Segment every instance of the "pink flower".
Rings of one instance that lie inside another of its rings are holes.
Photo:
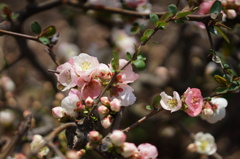
[[[66,115],[67,114],[71,116],[75,116],[75,111],[73,110],[77,109],[77,104],[80,100],[77,94],[78,94],[78,90],[74,89],[70,89],[72,90],[68,93],[70,94],[62,100],[61,105],[66,111]]]
[[[203,105],[203,98],[201,94],[201,91],[199,89],[195,88],[188,88],[185,92],[183,96],[184,96],[184,102],[185,102],[187,106],[187,110],[186,111],[188,114],[189,115],[193,117],[196,116],[201,113]]]
[[[92,76],[95,78],[96,77],[97,77],[103,80],[110,80],[113,74],[110,69],[106,64],[102,64],[102,62],[96,69],[93,74]]]
[[[102,86],[101,85],[100,81],[96,79],[92,79],[88,82],[84,83],[84,84],[81,89],[81,99],[84,100],[88,98],[89,97],[91,97],[93,99],[97,98],[100,95]]]
[[[122,146],[122,150],[121,155],[126,158],[130,157],[136,153],[138,153],[138,150],[135,144],[133,143],[124,142]]]
[[[113,117],[110,115],[108,115],[108,116],[102,119],[101,121],[101,125],[106,129],[110,127],[113,121]]]
[[[89,136],[90,141],[95,142],[97,142],[101,140],[102,139],[102,135],[97,131],[93,131],[95,130],[91,131],[88,133],[88,138]]]
[[[128,65],[125,69],[124,67],[124,70],[119,73],[118,76],[121,76],[121,82],[125,83],[128,84],[126,83],[131,83],[135,81],[139,76],[138,74],[134,73],[132,69],[132,65]],[[119,68],[122,68],[128,61],[124,59],[120,59],[119,62]]]
[[[206,1],[204,2],[203,2],[200,4],[198,14],[202,15],[207,14],[210,12],[210,9],[212,5],[214,2],[215,1]]]
[[[142,143],[144,144],[140,144],[138,147],[140,159],[156,159],[157,155],[158,157],[158,152],[156,147],[155,146],[148,143]]]
[[[62,107],[59,106],[57,107],[52,108],[52,113],[54,117],[59,119],[64,117],[64,116],[66,112],[66,110]]]
[[[72,65],[71,64],[67,62],[68,63],[65,63],[57,67],[56,71],[60,72],[58,73],[60,74],[55,74],[57,77],[58,82],[63,86],[66,87],[61,91],[65,91],[70,89],[71,88],[76,86],[78,77],[75,72]]]
[[[110,102],[110,106],[111,110],[116,112],[120,111],[121,105],[121,101],[119,99],[115,98]]]
[[[122,132],[124,131],[118,130],[114,130],[110,136],[110,139],[113,144],[117,146],[119,146],[123,145],[123,144],[126,140],[126,135]]]
[[[102,105],[98,107],[98,112],[99,114],[104,116],[108,114],[109,112],[109,110],[106,106]]]
[[[85,76],[90,75],[91,72],[98,67],[99,63],[96,57],[89,56],[89,55],[85,53],[81,53],[81,54],[78,55],[80,56],[76,56],[72,58],[73,63],[75,70],[76,71],[78,75],[82,76],[83,75]]]

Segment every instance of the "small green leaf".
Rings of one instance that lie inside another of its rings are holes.
[[[220,1],[218,0],[216,0],[213,4],[210,9],[210,13],[219,14],[220,13],[222,9],[222,5]]]
[[[111,62],[112,67],[116,72],[119,68],[119,56],[118,52],[114,50],[113,53],[113,58]]]
[[[141,60],[145,61],[146,59],[147,58],[142,55],[138,55],[137,58],[137,60]]]
[[[143,70],[144,69],[146,65],[144,61],[142,60],[137,60],[133,61],[134,66],[138,69],[141,70]]]
[[[128,61],[132,60],[132,55],[128,52],[126,53],[127,59],[128,60],[130,60]]]
[[[184,22],[184,21],[180,19],[176,19],[175,22],[175,23],[179,24],[183,24]]]
[[[223,86],[227,86],[228,84],[227,85],[227,80],[225,78],[218,75],[214,75],[213,77],[215,81],[219,83],[219,84]]]
[[[170,4],[168,7],[168,11],[173,14],[176,14],[178,10],[177,11],[177,6],[174,4]]]
[[[214,26],[214,27],[217,31],[218,32],[220,33],[223,38],[224,38],[227,43],[230,43],[230,41],[226,35],[218,26]]]
[[[144,33],[143,35],[147,37],[148,38],[152,35],[153,31],[153,29],[147,29]]]
[[[145,42],[148,38],[146,36],[142,36],[140,40],[143,42]]]
[[[46,37],[43,36],[39,38],[39,40],[42,44],[46,45],[50,43],[50,40]]]
[[[147,105],[146,108],[148,110],[152,110],[153,109],[151,105]]]
[[[150,14],[150,21],[154,24],[156,24],[157,21],[159,21],[159,19],[158,15],[154,14]]]
[[[134,26],[130,29],[130,33],[134,35],[140,32],[140,27],[138,26]]]
[[[152,104],[153,108],[157,108],[160,102],[161,98],[160,94],[159,96],[158,94],[153,100]]]
[[[41,27],[38,22],[33,22],[31,25],[31,27],[32,31],[36,34],[40,34],[41,32]]]
[[[156,24],[156,27],[163,30],[164,28],[165,30],[165,27],[168,23],[162,21],[158,21]]]
[[[168,22],[171,18],[173,15],[172,13],[168,12],[163,15],[161,17],[159,21]]]
[[[50,27],[45,28],[42,33],[41,36],[50,37],[52,37],[56,32],[56,27],[54,26],[48,26]]]
[[[229,92],[228,91],[228,87],[217,87],[215,91],[216,93],[221,94]]]
[[[192,13],[193,12],[188,11],[186,12],[178,12],[176,16],[177,18],[181,18],[186,16]]]

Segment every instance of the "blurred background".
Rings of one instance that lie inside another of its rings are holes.
[[[222,74],[221,70],[217,64],[213,62],[209,53],[210,45],[206,30],[199,27],[199,23],[190,21],[182,24],[171,22],[167,26],[165,30],[158,32],[143,48],[141,52],[147,59],[145,69],[141,71],[135,70],[140,76],[138,80],[132,84],[137,100],[135,104],[125,109],[123,120],[120,128],[125,128],[150,112],[145,107],[150,104],[153,98],[164,90],[170,96],[174,90],[182,94],[188,87],[199,88],[202,92],[203,97],[213,95],[218,83],[211,78],[213,74]],[[11,36],[0,36],[0,140],[10,141],[24,115],[32,112],[34,123],[29,131],[28,136],[38,133],[44,136],[60,124],[51,114],[51,110],[54,106],[58,106],[66,94],[56,90],[56,78],[48,69],[54,70],[56,66],[45,50],[46,46],[36,42],[28,40],[23,44]],[[18,31],[28,35],[35,35],[31,30],[31,23],[37,21],[43,28],[54,25],[59,33],[59,40],[54,49],[57,59],[62,63],[67,61],[71,57],[83,53],[98,57],[99,62],[108,64],[112,57],[112,50],[118,49],[122,58],[126,58],[125,51],[131,52],[133,42],[140,45],[140,38],[144,30],[154,26],[147,20],[140,19],[90,10],[86,11],[66,5],[62,5],[43,11],[17,23]],[[219,154],[228,159],[238,159],[240,155],[240,93],[232,94],[223,95],[228,101],[225,118],[215,124],[211,124],[198,117],[193,118],[182,112],[171,113],[166,111],[162,111],[128,133],[128,141],[138,144],[148,142],[156,146],[159,152],[158,159],[175,159],[200,158],[199,154],[189,152],[185,148],[194,141],[181,129],[181,124],[191,132],[210,132],[215,138]],[[231,43],[227,44],[221,36],[214,36],[214,45],[222,60],[227,63],[239,73],[240,48],[239,25],[231,23],[232,31],[226,31]],[[169,4],[177,4],[175,0],[162,1],[150,0],[152,13],[166,11]],[[1,0],[0,3],[5,3],[16,13],[24,9],[29,4],[27,0],[18,1],[14,0]],[[17,146],[14,152],[29,153],[29,139],[27,138]],[[131,25],[137,21],[143,25],[141,31],[135,35],[130,34]],[[57,141],[66,151],[65,138]],[[179,8],[184,8],[186,1],[180,2]],[[49,0],[36,0],[35,3],[43,3]]]

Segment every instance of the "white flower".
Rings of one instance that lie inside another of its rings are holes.
[[[226,112],[225,108],[228,104],[227,100],[224,98],[212,98],[211,101],[212,102],[209,104],[213,106],[209,109],[212,109],[214,114],[210,115],[203,110],[201,116],[202,119],[206,120],[210,123],[215,123],[220,120],[222,120],[225,116]],[[204,109],[208,109],[210,108],[206,108]]]
[[[160,104],[162,105],[163,109],[168,110],[172,112],[178,111],[181,108],[182,104],[179,94],[175,91],[173,93],[173,97],[169,96],[164,92],[160,93],[161,99]]]
[[[42,136],[37,134],[38,135],[35,135],[34,134],[33,139],[30,145],[31,149],[31,151],[36,151],[40,145],[44,143],[45,142]],[[46,156],[49,152],[50,151],[48,147],[46,146],[42,147],[38,152],[38,156],[39,158],[43,158],[43,156]]]
[[[200,132],[196,134],[194,138],[195,139],[194,143],[196,147],[196,151],[201,154],[204,154],[211,155],[215,153],[217,149],[215,142],[215,141],[214,137],[210,134],[209,133],[205,133],[205,134],[201,132]]]

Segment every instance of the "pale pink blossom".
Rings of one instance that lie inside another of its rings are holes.
[[[166,110],[168,110],[172,112],[178,111],[182,106],[182,103],[179,95],[175,90],[173,93],[173,97],[169,96],[164,92],[160,93],[161,98],[160,103],[162,107]]]
[[[203,98],[201,94],[201,91],[199,89],[195,88],[188,88],[185,92],[183,96],[184,96],[184,101],[187,106],[187,109],[185,110],[188,114],[189,115],[193,117],[196,116],[201,113],[203,105]]]
[[[58,119],[63,118],[66,113],[67,115],[65,108],[58,106],[53,108],[52,109],[52,113],[54,117]]]
[[[207,133],[197,132],[199,133],[195,134],[194,141],[195,139],[194,143],[196,147],[196,151],[201,154],[204,154],[211,155],[215,153],[217,149],[217,147],[215,143],[215,139],[214,138],[211,134]]]
[[[122,106],[128,106],[133,104],[136,100],[136,98],[134,94],[133,95],[133,91],[134,91],[132,87],[126,84],[120,84],[115,87],[112,87],[111,91],[110,92],[110,96],[112,97],[111,99],[117,98],[122,101],[121,102]]]
[[[126,140],[126,135],[122,132],[124,131],[118,130],[114,130],[111,134],[109,138],[110,138],[111,142],[116,146],[122,146],[123,144]]]
[[[138,153],[138,150],[135,144],[134,143],[124,142],[122,146],[122,150],[121,155],[126,158],[130,157],[136,153]]]
[[[80,98],[83,100],[88,99],[86,98],[91,97],[93,99],[97,98],[100,95],[102,86],[101,87],[101,82],[97,79],[92,79],[88,82],[84,83],[84,84],[81,89],[80,94],[81,94]]]
[[[67,159],[79,159],[78,155],[76,154],[79,153],[75,150],[68,150],[66,153],[66,155]]]
[[[32,141],[30,145],[31,151],[33,152],[37,150],[41,144],[45,142],[42,136],[37,134],[35,136],[34,134]],[[47,146],[42,147],[41,149],[39,149],[38,153],[38,157],[41,158],[42,158],[48,154],[50,150]]]
[[[77,74],[81,76],[85,76],[90,75],[92,71],[98,67],[99,63],[96,57],[90,56],[89,55],[85,53],[81,53],[81,54],[78,55],[80,56],[75,56],[72,58],[74,67]]]
[[[226,112],[225,108],[227,107],[228,103],[226,99],[222,98],[218,97],[220,98],[212,98],[210,102],[206,104],[204,110],[206,110],[210,109],[209,112],[211,109],[212,113],[209,113],[205,111],[202,112],[201,117],[202,119],[206,120],[210,123],[216,123],[218,121],[222,120],[225,116]]]
[[[77,104],[80,100],[77,94],[78,94],[78,90],[74,89],[71,89],[68,96],[63,99],[61,103],[61,107],[62,107],[66,110],[66,114],[68,114],[70,116],[75,116],[75,111],[73,111],[77,109]]]
[[[110,102],[110,106],[111,110],[116,112],[120,111],[120,109],[122,105],[121,104],[121,100],[120,100],[116,98],[115,98]]]
[[[117,75],[120,76],[121,76],[121,82],[125,83],[128,84],[126,83],[131,83],[135,81],[137,78],[138,80],[139,75],[134,72],[133,73],[132,66],[133,65],[129,65],[122,70],[124,71],[122,71]],[[121,69],[128,61],[124,59],[120,59],[119,62],[119,68]]]
[[[213,1],[205,1],[200,4],[198,14],[202,15],[207,14],[209,14],[210,10],[210,8],[211,8],[213,3],[215,2]]]
[[[156,147],[155,146],[148,143],[142,143],[144,144],[140,144],[138,147],[140,159],[156,159],[158,155],[158,152]]]
[[[57,73],[55,74],[57,77],[58,82],[63,86],[64,86],[64,89],[61,91],[65,91],[70,89],[76,86],[78,77],[75,72],[72,65],[68,62],[66,63],[65,63],[57,67],[56,71],[60,73],[59,74]]]

